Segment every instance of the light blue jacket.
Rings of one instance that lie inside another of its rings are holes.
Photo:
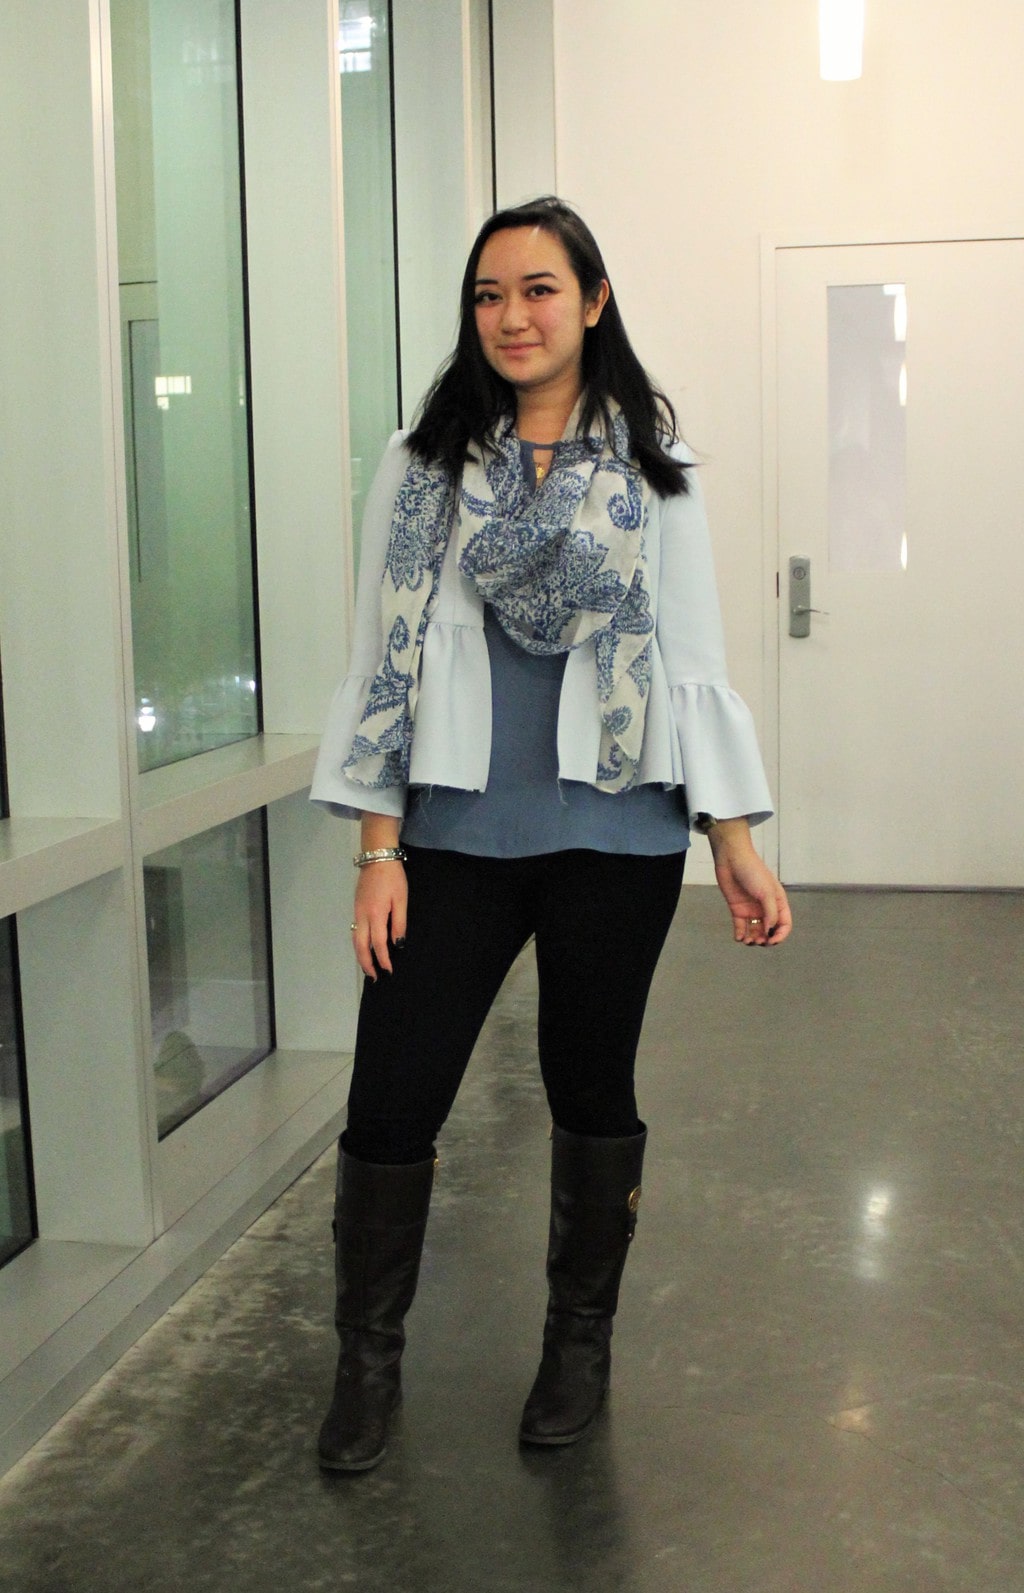
[[[690,472],[688,494],[651,499],[646,544],[655,626],[652,672],[639,777],[642,782],[685,787],[689,811],[724,818],[746,814],[754,824],[771,816],[771,803],[751,714],[727,682],[721,621],[706,516],[696,470]],[[410,770],[411,784],[485,790],[491,743],[491,687],[482,598],[457,568],[453,537],[443,565],[435,605],[425,632]],[[341,816],[355,818],[364,810],[400,817],[405,811],[406,787],[372,790],[351,781],[343,770],[374,677],[384,657],[380,596],[394,502],[409,459],[402,432],[392,436],[366,501],[352,653],[349,668],[331,703],[310,797]],[[596,778],[601,725],[594,646],[593,638],[568,654],[560,698],[557,737],[559,778],[589,783]],[[691,457],[679,447],[676,458]]]

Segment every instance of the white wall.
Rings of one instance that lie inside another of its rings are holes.
[[[1016,0],[975,0],[968,13],[960,0],[869,0],[864,79],[854,84],[825,84],[818,78],[815,4],[807,0],[647,0],[554,0],[558,188],[581,207],[601,243],[637,350],[677,405],[685,434],[705,457],[704,485],[710,503],[734,683],[763,723],[767,688],[762,676],[760,236],[822,241],[1024,233],[1024,93],[1024,7]]]
[[[552,0],[492,0],[494,125],[496,153],[496,208],[505,208],[556,190],[554,126],[555,95]],[[524,59],[529,61],[529,71],[524,71]]]

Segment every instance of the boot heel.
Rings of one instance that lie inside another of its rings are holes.
[[[322,1470],[338,1474],[357,1473],[373,1469],[382,1461],[386,1453],[391,1420],[403,1400],[400,1386],[388,1401],[383,1399],[368,1409],[364,1400],[362,1410],[352,1411],[347,1394],[339,1401],[336,1396],[321,1428],[318,1443],[318,1462]]]

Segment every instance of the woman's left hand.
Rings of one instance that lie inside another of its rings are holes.
[[[792,928],[792,918],[785,889],[754,849],[746,818],[719,820],[708,833],[714,859],[717,882],[731,913],[735,940],[746,945],[775,946],[787,938]]]

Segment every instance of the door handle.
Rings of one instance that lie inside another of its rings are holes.
[[[811,574],[809,557],[791,556],[788,562],[789,636],[800,640],[810,636],[810,617],[812,613],[824,614],[828,612],[811,606]]]

